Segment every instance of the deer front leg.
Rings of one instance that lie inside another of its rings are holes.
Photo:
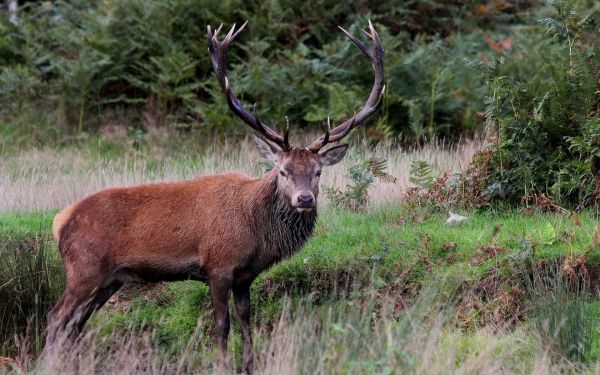
[[[222,372],[227,368],[228,357],[227,359],[227,341],[230,328],[230,316],[228,303],[229,293],[231,289],[231,281],[228,279],[220,278],[220,279],[209,280],[209,285],[214,315],[218,343],[220,351],[220,358],[219,367]]]
[[[239,320],[242,332],[244,353],[243,351],[243,370],[249,375],[253,374],[253,356],[251,332],[249,322],[251,310],[250,295],[250,288],[251,282],[246,282],[233,287],[234,301],[235,299],[236,310]]]

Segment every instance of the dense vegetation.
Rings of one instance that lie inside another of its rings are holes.
[[[320,126],[328,116],[337,119],[348,117],[365,98],[372,81],[368,63],[335,27],[340,24],[356,35],[370,17],[377,25],[385,44],[388,87],[383,116],[373,126],[372,135],[377,138],[402,134],[408,140],[418,140],[435,135],[454,138],[475,133],[478,122],[474,115],[483,109],[487,86],[483,75],[465,64],[465,59],[494,60],[496,55],[505,55],[508,61],[525,59],[540,62],[542,57],[530,53],[540,38],[532,21],[547,11],[533,2],[503,3],[412,1],[403,3],[318,1],[314,2],[276,1],[267,2],[178,0],[149,2],[137,0],[103,2],[79,1],[28,2],[19,13],[20,22],[13,26],[5,12],[0,21],[0,93],[5,137],[24,140],[18,136],[33,134],[36,144],[53,144],[74,133],[89,132],[108,121],[127,127],[167,126],[184,131],[234,131],[240,127],[225,127],[234,124],[211,71],[205,41],[206,25],[249,21],[249,26],[231,52],[232,81],[237,92],[247,103],[259,102],[261,115],[267,120],[281,124],[285,114],[298,126]],[[548,76],[528,61],[520,61],[519,75],[546,83]],[[521,31],[526,23],[531,30]]]
[[[547,41],[538,47],[538,51],[543,57],[539,67],[548,77],[543,83],[530,78],[521,80],[501,59],[486,67],[493,96],[487,100],[486,121],[498,147],[491,161],[490,182],[497,184],[510,199],[538,200],[540,195],[548,196],[561,203],[580,208],[600,203],[600,59],[598,23],[591,22],[589,18],[594,14],[594,7],[587,13],[577,14],[569,2],[556,4],[556,18],[546,18],[541,21],[547,29],[546,34]],[[548,43],[556,43],[556,47],[548,48]],[[596,12],[600,11],[600,6],[595,4]]]
[[[274,351],[275,360],[288,367],[293,361],[267,345],[282,335],[287,340],[308,340],[308,346],[296,342],[302,372],[326,372],[334,368],[373,371],[431,372],[445,363],[443,358],[428,358],[434,350],[452,356],[454,369],[468,368],[469,358],[479,352],[482,369],[494,368],[494,362],[500,358],[503,366],[517,372],[539,371],[547,365],[574,370],[583,365],[594,366],[600,354],[597,314],[599,305],[592,291],[598,287],[600,232],[597,227],[598,213],[587,212],[577,217],[521,211],[472,215],[459,226],[447,226],[443,215],[394,208],[357,214],[331,210],[319,220],[317,234],[297,256],[274,267],[253,283],[253,323],[259,352]],[[214,358],[208,287],[198,282],[179,282],[151,287],[144,285],[125,288],[91,321],[92,338],[86,338],[80,354],[88,372],[116,369],[113,359],[133,370],[155,371],[153,366],[181,366],[189,371],[208,370]],[[50,213],[0,214],[1,253],[0,280],[3,286],[0,307],[2,323],[0,355],[15,355],[25,366],[31,355],[41,349],[45,313],[65,284],[54,242],[48,238]],[[156,354],[150,362],[137,363],[147,348],[142,340],[148,332]],[[239,329],[234,328],[231,350],[234,359],[240,355]],[[89,352],[112,360],[87,363]],[[487,327],[494,327],[498,341],[483,335]],[[305,314],[311,323],[304,328],[296,317]],[[550,356],[537,364],[536,349]],[[442,324],[435,335],[429,337],[430,325]],[[371,351],[360,351],[360,342],[368,340]],[[329,358],[332,342],[339,346],[335,357]],[[119,346],[129,355],[122,358],[113,350]],[[291,324],[292,333],[282,329],[281,324]],[[267,366],[270,360],[260,356],[261,366]],[[451,342],[456,353],[444,346]],[[494,352],[484,354],[487,347]],[[15,342],[11,332],[17,333]]]

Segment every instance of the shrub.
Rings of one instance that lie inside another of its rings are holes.
[[[330,1],[298,2],[279,0],[269,2],[168,0],[153,1],[131,0],[102,2],[61,0],[50,2],[26,2],[19,14],[21,21],[16,27],[10,23],[6,12],[0,14],[0,64],[6,73],[0,85],[0,104],[7,119],[24,110],[57,112],[64,132],[92,131],[101,124],[101,114],[117,106],[130,109],[136,121],[158,126],[175,125],[181,130],[239,131],[227,109],[227,104],[213,75],[205,44],[205,26],[249,20],[249,27],[231,49],[230,72],[233,89],[243,102],[258,103],[261,116],[268,122],[281,123],[285,115],[301,127],[319,125],[327,116],[337,120],[350,117],[365,99],[372,84],[372,71],[366,58],[335,28],[340,24],[357,36],[370,18],[374,21],[386,48],[388,87],[382,116],[371,134],[375,139],[390,138],[400,134],[408,141],[421,141],[436,134],[455,139],[475,132],[477,124],[472,114],[482,109],[481,97],[487,84],[463,63],[464,58],[472,58],[491,51],[478,28],[484,26],[494,33],[493,26],[507,24],[507,15],[513,22],[520,22],[519,9],[530,9],[527,1],[506,11],[490,5],[475,7],[475,2],[437,1],[394,3],[376,1],[342,4]],[[26,83],[16,95],[19,105],[14,107],[14,76]]]
[[[500,58],[483,69],[488,73],[492,95],[487,99],[486,122],[491,129],[490,133],[497,146],[491,159],[487,186],[499,185],[511,202],[518,203],[532,194],[545,194],[561,204],[580,208],[594,201],[593,193],[599,176],[598,171],[600,139],[600,120],[598,116],[598,98],[595,93],[598,83],[593,73],[600,66],[595,47],[590,47],[589,43],[600,40],[598,31],[587,28],[591,22],[590,18],[580,18],[574,8],[575,2],[561,1],[555,3],[556,18],[545,18],[542,22],[545,32],[545,40],[533,54],[539,53],[542,66],[549,78],[545,81],[514,76],[504,58]]]

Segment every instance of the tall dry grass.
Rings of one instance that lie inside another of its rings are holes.
[[[4,156],[0,161],[0,211],[58,209],[99,190],[110,187],[127,186],[145,183],[182,180],[229,171],[239,171],[258,177],[264,172],[264,165],[250,140],[246,140],[236,145],[226,144],[208,147],[197,155],[171,153],[150,149],[142,153],[128,153],[108,158],[100,157],[89,151],[45,149],[25,151],[17,155]],[[467,167],[473,155],[482,145],[476,141],[467,141],[457,145],[449,146],[437,141],[420,147],[408,149],[398,148],[392,149],[381,147],[374,149],[358,146],[353,147],[342,163],[327,169],[323,176],[321,185],[342,188],[347,184],[346,172],[350,164],[366,157],[375,156],[387,159],[389,172],[398,179],[397,184],[375,183],[370,192],[370,205],[376,206],[399,201],[408,183],[411,162],[418,159],[431,163],[436,173],[461,170]],[[320,203],[327,204],[325,195]]]
[[[305,302],[293,308],[289,302],[284,302],[283,311],[272,329],[254,328],[256,371],[261,374],[397,374],[515,374],[519,373],[548,374],[577,373],[585,368],[565,361],[559,362],[524,329],[504,330],[497,327],[483,328],[466,333],[456,329],[452,322],[456,312],[452,304],[434,303],[435,297],[425,294],[410,307],[399,311],[395,308],[398,296],[390,295],[384,298],[373,293],[356,306],[347,300],[321,309]],[[5,370],[12,373],[62,374],[66,373],[89,374],[105,373],[116,374],[172,374],[213,373],[217,370],[214,365],[217,354],[211,339],[204,337],[198,328],[183,348],[175,353],[166,354],[152,331],[129,328],[115,330],[109,335],[99,335],[98,329],[87,332],[77,344],[44,361],[37,361],[29,355],[18,356]],[[230,360],[228,373],[239,373],[240,359],[237,332],[229,345]],[[600,371],[597,364],[584,369],[592,373]],[[27,339],[19,341],[24,348],[21,352],[27,353]]]

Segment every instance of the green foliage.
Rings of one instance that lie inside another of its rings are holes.
[[[136,77],[132,75],[125,78],[135,87],[141,89],[150,95],[149,101],[157,101],[149,108],[153,111],[152,115],[155,126],[165,126],[169,124],[167,115],[174,112],[173,107],[178,103],[191,112],[197,107],[198,101],[195,94],[201,84],[194,81],[196,64],[191,57],[181,50],[173,50],[160,57],[150,57],[150,62],[138,62],[139,70]]]
[[[378,158],[370,158],[362,162],[355,163],[348,168],[348,176],[351,182],[347,185],[345,190],[340,190],[333,187],[326,187],[325,191],[334,206],[340,207],[354,211],[360,211],[366,208],[368,200],[368,189],[375,181],[375,177],[383,182],[396,183],[396,178],[386,172],[387,166],[386,160]]]
[[[5,107],[20,113],[25,105],[38,98],[39,92],[42,86],[38,72],[24,65],[20,64],[4,68],[0,73],[0,100],[8,106]]]
[[[431,165],[425,161],[419,160],[414,160],[411,164],[410,170],[409,181],[417,187],[417,188],[426,189],[430,187],[433,184],[434,180],[431,169]]]
[[[458,33],[443,40],[438,38],[431,39],[424,37],[416,38],[406,53],[399,58],[390,57],[389,69],[389,105],[394,106],[396,111],[403,114],[402,132],[411,139],[421,140],[426,139],[433,139],[434,135],[451,138],[466,134],[473,134],[476,124],[473,115],[482,109],[480,101],[486,89],[482,75],[467,73],[464,59],[484,49],[484,43],[479,33],[465,35]]]
[[[538,80],[534,77],[519,76],[511,71],[513,64],[508,59],[500,58],[485,68],[489,76],[492,95],[487,99],[486,122],[492,135],[498,143],[498,149],[491,161],[491,169],[488,185],[501,184],[509,200],[517,202],[533,193],[543,193],[562,204],[581,207],[591,202],[598,174],[599,128],[598,99],[595,93],[597,82],[594,73],[600,66],[596,47],[600,36],[597,30],[590,28],[589,18],[580,18],[574,7],[575,2],[564,1],[555,3],[556,18],[545,18],[542,23],[545,28],[545,37],[531,59],[543,61],[541,68],[549,77],[545,80]]]
[[[369,18],[374,21],[386,48],[387,92],[382,113],[372,134],[375,139],[391,139],[400,134],[408,141],[421,140],[438,135],[454,139],[474,133],[477,123],[472,115],[482,109],[481,98],[487,86],[480,75],[469,71],[462,60],[490,52],[479,28],[506,28],[524,18],[517,12],[508,16],[508,11],[489,6],[482,10],[472,1],[408,1],[401,4],[379,1],[364,3],[342,3],[325,0],[306,2],[275,0],[267,2],[232,0],[216,2],[207,0],[113,1],[62,1],[28,2],[20,9],[18,26],[10,24],[7,13],[0,13],[0,116],[8,120],[9,134],[31,131],[12,120],[24,111],[39,111],[49,119],[36,124],[56,123],[62,132],[91,132],[102,124],[103,114],[119,106],[134,115],[116,121],[124,126],[171,126],[181,130],[224,131],[228,134],[246,132],[232,116],[214,77],[206,49],[205,36],[206,25],[227,24],[248,20],[250,24],[230,51],[230,73],[233,90],[246,105],[258,103],[261,117],[271,123],[280,124],[286,114],[297,127],[321,127],[327,116],[336,122],[350,117],[364,103],[372,84],[372,70],[367,60],[336,28],[339,24],[358,36]]]

